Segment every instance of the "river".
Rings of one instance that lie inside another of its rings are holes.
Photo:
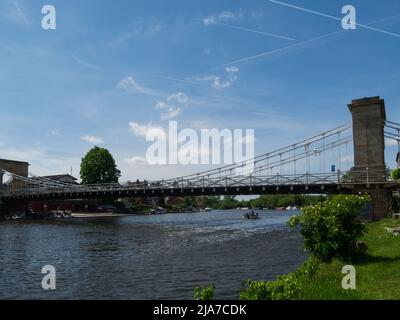
[[[237,299],[243,283],[245,279],[270,280],[281,274],[293,271],[305,260],[306,255],[302,250],[302,239],[298,231],[287,228],[286,221],[294,212],[260,211],[260,220],[242,220],[242,211],[231,210],[194,213],[141,216],[128,216],[98,219],[70,219],[46,221],[0,221],[0,299],[192,299],[194,287],[215,283],[217,299]],[[44,265],[53,265],[56,270],[56,290],[42,290],[42,269]]]

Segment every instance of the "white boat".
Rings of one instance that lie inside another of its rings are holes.
[[[290,206],[286,207],[286,210],[292,210],[293,208],[293,207],[289,205]]]
[[[67,212],[56,210],[55,210],[47,213],[46,219],[62,219],[70,217],[70,213],[69,215]]]
[[[165,214],[166,212],[166,210],[164,208],[160,207],[157,208],[150,211],[150,214]]]
[[[212,211],[212,208],[206,207],[204,210],[204,212],[208,212]]]

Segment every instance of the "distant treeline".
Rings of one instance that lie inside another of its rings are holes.
[[[267,208],[271,209],[279,207],[295,206],[299,208],[303,206],[313,204],[325,199],[325,196],[304,195],[263,195],[258,198],[250,200],[237,200],[235,196],[223,196],[222,198],[217,196],[191,197],[185,197],[179,206],[188,207],[198,207],[202,208],[209,207],[215,209],[234,209],[239,207],[260,208]]]

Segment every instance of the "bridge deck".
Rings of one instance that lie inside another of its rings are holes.
[[[32,201],[36,200],[77,199],[104,198],[123,198],[138,197],[167,196],[189,196],[232,195],[250,195],[273,194],[348,194],[371,190],[378,188],[393,189],[397,187],[397,184],[393,182],[374,182],[369,184],[363,183],[347,183],[339,184],[335,183],[321,184],[281,184],[259,185],[237,186],[216,186],[198,187],[198,186],[179,188],[169,187],[171,188],[153,187],[136,188],[130,187],[98,188],[97,190],[93,188],[77,190],[35,190],[26,193],[10,192],[3,194],[0,198],[4,200],[8,200],[23,199]]]

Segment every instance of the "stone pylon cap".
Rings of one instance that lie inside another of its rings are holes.
[[[348,105],[349,108],[351,112],[356,111],[354,110],[361,111],[360,108],[364,107],[376,105],[379,105],[380,107],[382,118],[384,120],[386,120],[385,102],[384,99],[381,99],[380,96],[375,96],[373,97],[367,97],[359,99],[352,100],[351,104]]]

